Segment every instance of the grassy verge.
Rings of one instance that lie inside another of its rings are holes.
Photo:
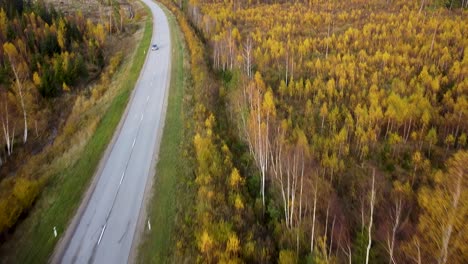
[[[184,202],[178,195],[178,183],[182,181],[187,169],[186,165],[182,161],[182,143],[184,139],[184,123],[182,110],[183,104],[184,91],[186,84],[185,78],[186,70],[184,67],[184,57],[186,53],[183,40],[183,36],[178,27],[177,22],[173,14],[161,5],[165,12],[168,18],[171,31],[172,55],[172,69],[170,89],[165,125],[159,153],[159,158],[156,169],[155,180],[151,191],[153,195],[149,202],[147,210],[149,220],[153,223],[151,231],[145,230],[138,252],[138,263],[172,263],[170,261],[176,241],[174,234],[176,219],[177,203]]]
[[[53,227],[55,226],[59,234],[63,233],[77,209],[84,193],[87,189],[91,179],[106,148],[112,137],[126,107],[131,92],[134,87],[146,57],[145,52],[150,44],[152,29],[151,19],[147,18],[144,27],[143,37],[135,52],[121,67],[121,71],[115,75],[115,79],[112,85],[117,85],[115,97],[103,102],[101,106],[93,108],[96,114],[103,114],[94,132],[82,149],[77,150],[73,155],[75,159],[67,162],[56,162],[61,164],[53,174],[29,215],[17,226],[14,234],[0,249],[0,263],[46,263],[59,239],[53,236]],[[83,142],[73,142],[78,145]],[[86,119],[80,121],[85,123]]]

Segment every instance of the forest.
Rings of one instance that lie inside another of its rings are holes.
[[[242,1],[191,0],[187,1],[164,1],[176,14],[190,51],[192,92],[185,98],[192,110],[186,119],[191,144],[185,150],[187,159],[194,165],[194,175],[183,185],[193,193],[192,209],[179,211],[177,247],[174,252],[178,261],[193,259],[201,263],[468,263],[468,155],[467,146],[468,118],[468,38],[467,1],[431,1],[376,0]]]
[[[88,124],[81,122],[66,126],[67,119],[79,116],[78,112],[74,110],[75,104],[81,104],[80,112],[90,108],[103,93],[122,58],[122,54],[115,54],[109,47],[107,43],[109,35],[123,31],[122,24],[114,26],[87,18],[80,11],[73,15],[62,12],[46,1],[15,1],[0,1],[0,141],[2,147],[0,151],[0,243],[8,238],[18,221],[25,217],[49,179],[46,175],[48,165],[63,154],[68,146],[78,147],[84,141],[83,137],[79,142],[66,142],[75,138],[75,134],[88,132]],[[99,80],[100,86],[94,85],[95,89],[91,90],[88,85]],[[87,118],[90,123],[95,123],[94,118]],[[117,14],[113,20],[121,20]]]

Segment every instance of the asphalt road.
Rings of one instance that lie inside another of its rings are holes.
[[[152,161],[158,151],[157,140],[161,137],[163,122],[162,117],[165,110],[165,98],[168,91],[170,68],[170,31],[166,16],[160,7],[150,0],[141,0],[151,8],[153,15],[153,30],[152,43],[157,43],[159,50],[153,52],[148,46],[146,63],[140,74],[140,78],[135,88],[134,95],[128,106],[128,111],[120,131],[105,160],[93,192],[70,239],[66,243],[65,251],[61,257],[60,263],[127,263],[129,258],[140,210],[142,206],[145,187],[148,178],[153,170]]]

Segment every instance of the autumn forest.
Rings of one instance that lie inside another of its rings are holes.
[[[468,26],[466,15],[467,1],[403,1],[364,0],[342,1],[324,0],[296,1],[215,1],[193,0],[187,2],[173,1],[174,9],[181,8],[194,30],[190,33],[184,32],[191,51],[192,65],[203,65],[193,57],[198,57],[212,73],[206,76],[192,69],[194,83],[202,86],[193,96],[195,122],[193,140],[195,175],[189,187],[195,191],[193,208],[179,225],[185,236],[178,240],[176,254],[180,259],[195,258],[201,263],[467,263],[468,175],[467,135],[468,131]],[[203,53],[197,45],[205,47]]]
[[[181,77],[183,87],[183,140],[177,143],[181,163],[187,171],[179,170],[175,194],[172,238],[163,238],[171,248],[165,255],[168,263],[413,263],[462,264],[468,260],[468,0],[159,0],[173,14],[184,40],[186,76]],[[108,88],[125,57],[125,50],[112,46],[132,40],[138,26],[126,24],[125,9],[115,0],[98,2],[109,11],[98,19],[88,19],[80,11],[71,16],[41,1],[0,1],[0,243],[8,240],[48,184],[47,169],[36,171],[43,164],[50,164],[55,156],[66,156],[69,148],[82,144],[81,137],[91,138],[107,105]],[[103,108],[92,108],[101,102]]]

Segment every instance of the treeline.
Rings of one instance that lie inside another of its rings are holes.
[[[236,234],[245,250],[247,244],[256,249],[250,256],[243,251],[237,257],[246,262],[313,263],[331,262],[374,263],[464,263],[468,261],[467,249],[468,235],[465,229],[468,217],[467,186],[468,81],[467,24],[463,1],[354,1],[272,1],[190,1],[182,6],[192,25],[207,44],[209,65],[220,77],[218,87],[211,81],[200,85],[194,96],[201,94],[200,102],[210,97],[212,102],[194,106],[199,126],[195,125],[196,187],[197,191],[196,214],[215,208],[217,213],[211,212],[195,218],[198,253],[202,262],[222,262],[225,256],[221,254],[229,240],[217,239],[224,227],[214,224],[221,219],[232,226],[238,211],[226,198],[232,191],[233,163],[246,184],[239,187],[245,212],[253,212],[242,218],[247,225],[253,225],[252,232],[238,227]],[[202,58],[191,65],[202,65],[203,56],[199,49],[191,54]],[[248,234],[249,240],[244,240],[242,234]],[[259,223],[267,229],[255,228]],[[254,171],[248,161],[257,166]],[[258,190],[249,192],[254,185]]]
[[[260,5],[267,4],[284,4],[292,2],[288,0],[231,0],[227,1],[221,0],[188,0],[187,2],[197,5],[200,3],[212,4],[221,3],[228,5],[234,10],[240,9],[244,9]],[[412,4],[418,5],[419,9],[428,8],[435,8],[444,7],[449,9],[462,8],[468,8],[468,0],[423,0]],[[300,3],[307,6],[312,7],[316,6],[316,5],[327,1],[319,0],[296,0],[295,3]],[[351,1],[355,4],[357,3],[366,5],[368,1],[362,0],[355,0]],[[391,0],[387,1],[381,1],[381,4],[387,4],[385,5],[393,4],[398,1]],[[177,0],[172,1],[177,3],[179,7],[182,7],[182,2],[185,1]]]
[[[240,168],[244,166],[234,159],[235,155],[232,151],[232,147],[236,147],[226,133],[223,120],[218,121],[217,118],[224,118],[219,110],[220,97],[219,92],[220,83],[210,72],[205,59],[206,52],[204,47],[183,13],[172,1],[162,1],[175,15],[185,38],[190,55],[191,72],[190,77],[191,89],[187,91],[185,116],[186,124],[186,135],[191,143],[184,147],[185,156],[194,169],[194,177],[181,184],[193,199],[192,208],[178,208],[179,212],[177,227],[177,247],[174,251],[175,262],[182,262],[188,259],[203,263],[210,263],[223,262],[228,263],[254,262],[260,260],[264,262],[272,262],[271,255],[275,250],[273,242],[267,233],[267,228],[255,219],[263,217],[261,203],[254,208],[251,192],[255,193],[259,182],[254,178],[246,178]],[[248,164],[250,159],[242,163]]]
[[[60,120],[66,117],[73,105],[72,96],[67,96],[62,100],[61,95],[77,93],[77,89],[98,76],[105,65],[104,52],[106,41],[106,33],[103,25],[94,23],[79,13],[74,16],[66,16],[41,1],[1,1],[0,6],[0,107],[1,137],[0,164],[2,168],[2,175],[0,185],[0,234],[2,234],[14,225],[21,214],[27,211],[40,192],[46,180],[34,172],[28,171],[24,173],[23,167],[33,154],[41,151],[45,144],[51,144],[55,138]]]

